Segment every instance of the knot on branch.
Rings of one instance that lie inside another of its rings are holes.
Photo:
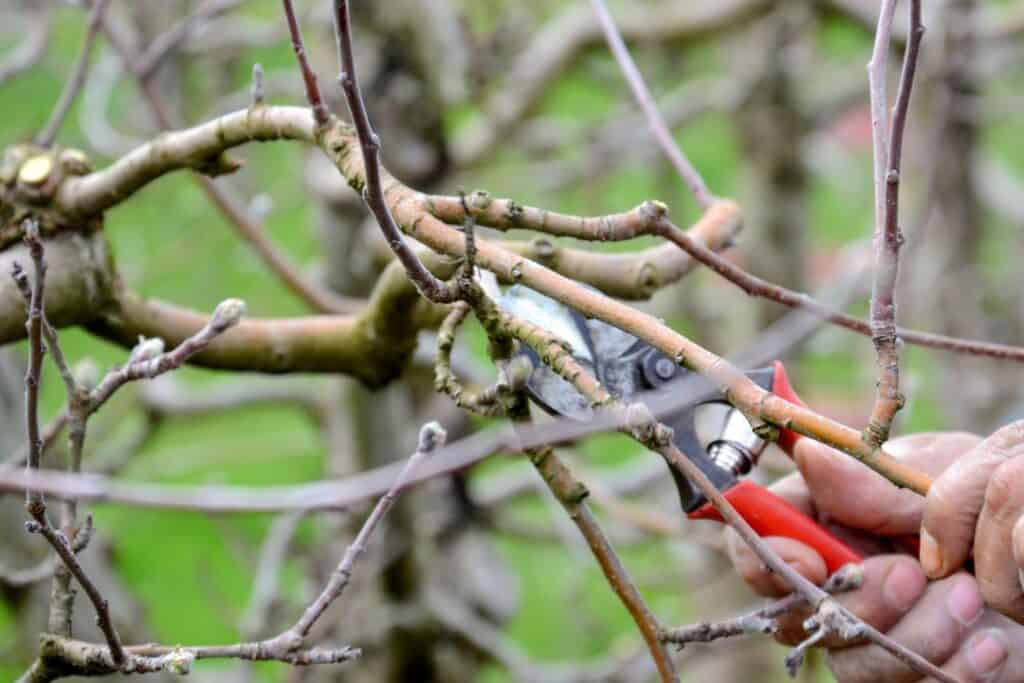
[[[85,219],[71,218],[54,207],[56,195],[66,179],[92,172],[92,163],[82,150],[68,148],[45,149],[28,143],[7,147],[0,162],[0,250],[25,238],[25,222],[30,219],[38,226],[39,235],[44,238],[64,231],[93,232],[103,226],[100,217],[95,216]]]
[[[658,422],[646,404],[639,402],[635,402],[628,405],[626,409],[625,420],[626,426],[633,436],[654,450],[667,447],[672,443],[673,433],[672,429]]]
[[[243,162],[230,156],[225,152],[219,153],[199,160],[191,165],[194,170],[204,175],[211,177],[215,177],[234,173],[243,167]]]
[[[668,215],[669,209],[667,204],[658,200],[647,200],[637,207],[637,211],[642,215],[647,226],[653,225]]]
[[[169,673],[179,675],[186,675],[190,674],[192,665],[196,658],[195,654],[186,650],[178,648],[165,656],[165,670]]]

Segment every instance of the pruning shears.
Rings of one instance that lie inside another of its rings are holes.
[[[760,536],[785,536],[812,546],[824,559],[830,574],[846,564],[861,562],[861,555],[790,503],[759,484],[743,478],[756,465],[767,444],[741,412],[726,401],[723,393],[706,382],[695,400],[661,418],[674,431],[673,442],[686,457],[693,461]],[[497,302],[508,311],[543,328],[567,342],[576,361],[592,372],[611,394],[625,401],[646,400],[669,393],[687,376],[696,376],[644,341],[607,323],[590,318],[524,285],[515,285],[502,294]],[[587,399],[523,345],[519,353],[530,360],[533,368],[525,386],[532,401],[551,414],[588,421],[593,413]],[[677,488],[682,509],[689,518],[723,521],[702,492],[671,464],[667,462]],[[746,371],[747,377],[765,389],[792,403],[804,405],[793,389],[781,361],[770,366]],[[777,442],[789,456],[801,435],[782,428]]]

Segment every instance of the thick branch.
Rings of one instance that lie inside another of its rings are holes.
[[[446,309],[422,300],[397,262],[381,275],[367,305],[360,314],[352,316],[317,316],[274,319],[246,319],[217,339],[206,349],[190,359],[190,363],[214,368],[276,373],[305,372],[327,372],[348,374],[371,386],[380,386],[397,377],[415,350],[418,330],[438,325]],[[173,346],[196,332],[208,321],[208,315],[154,300],[145,300],[132,293],[121,291],[116,306],[90,324],[89,329],[99,335],[129,347],[133,346],[139,335],[160,338]],[[440,274],[452,272],[454,265],[434,255],[425,255]]]

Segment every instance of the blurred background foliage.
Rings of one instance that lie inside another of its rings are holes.
[[[635,118],[634,108],[614,62],[600,43],[587,50],[554,80],[530,115],[551,141],[530,144],[524,135],[511,135],[488,162],[444,178],[442,191],[483,188],[521,202],[570,213],[595,214],[624,210],[652,197],[668,202],[678,223],[685,225],[699,215],[685,188],[657,152],[609,160],[607,168],[587,168],[582,181],[558,188],[550,169],[578,168],[605,122]],[[140,605],[154,637],[166,643],[211,643],[236,641],[258,550],[270,520],[261,516],[214,516],[96,506],[96,524],[113,538],[114,564]],[[242,297],[254,316],[283,316],[307,312],[302,303],[281,286],[182,172],[165,177],[107,214],[106,229],[124,279],[142,293],[206,311],[227,296]],[[325,443],[312,419],[295,407],[258,406],[208,416],[168,420],[121,473],[121,477],[159,482],[277,484],[315,480],[324,475]],[[519,582],[519,605],[505,631],[528,654],[544,662],[597,657],[636,646],[636,631],[589,556],[578,544],[542,543],[496,532],[497,547]],[[793,146],[807,168],[805,220],[790,233],[801,239],[803,270],[793,280],[812,291],[830,283],[842,247],[869,239],[872,213],[869,130],[864,98],[855,97],[798,139],[775,142]],[[305,189],[306,150],[278,142],[238,150],[246,165],[234,180],[249,197],[265,196],[267,226],[277,244],[310,268],[322,266],[314,203]],[[868,411],[875,375],[870,340],[826,327],[791,355],[799,390],[810,405],[859,427]],[[633,44],[640,67],[658,95],[711,84],[742,84],[747,62],[769,59],[751,27],[740,27],[721,38]],[[657,296],[653,306],[674,325],[723,354],[739,349],[762,324],[762,306],[707,272],[698,272]],[[49,49],[39,66],[0,87],[0,143],[29,140],[52,110],[79,47],[84,21],[82,9],[59,2]],[[270,96],[272,102],[301,104],[291,49],[280,30],[278,40],[215,60],[197,52],[179,60],[179,109],[191,123],[214,114],[223,94],[248,89],[251,64],[260,61],[269,75],[292,73],[292,92]],[[980,314],[992,324],[972,335],[1016,343],[1021,225],[1006,213],[987,206],[969,229],[977,239]],[[737,583],[719,579],[723,564],[702,576],[672,571],[688,551],[686,538],[640,540],[621,553],[663,624],[702,618],[708,590],[746,591]],[[819,86],[850,72],[863,74],[871,37],[864,25],[831,11],[801,22],[790,76],[799,101],[813,101]],[[743,114],[712,106],[675,130],[676,138],[715,193],[748,205],[750,169]],[[966,424],[943,376],[961,358],[908,348],[904,353],[908,402],[898,425],[900,433],[952,427],[984,431],[1014,409],[1011,401],[978,408],[989,422]],[[500,45],[505,31],[512,54],[569,3],[491,1],[462,3],[467,25]],[[930,200],[927,178],[930,89],[926,83],[915,93],[903,222],[915,223]],[[980,130],[979,150],[1024,183],[1024,138],[1019,117],[994,115]],[[588,471],[609,471],[651,456],[623,438],[601,436],[580,445]],[[325,541],[326,529],[306,519],[284,569],[282,586],[297,599],[306,580],[299,557]],[[0,599],[0,679],[11,680],[22,672],[29,653],[17,651],[15,613]],[[129,79],[121,77],[110,96],[109,116],[146,137],[149,124]],[[76,359],[91,357],[104,366],[123,361],[126,353],[77,330],[63,332],[66,353]],[[443,134],[454,139],[481,116],[485,89],[447,108]],[[987,84],[978,104],[1020,102],[1021,70],[1014,64]],[[748,207],[746,228],[732,254],[756,274],[765,242]],[[81,98],[59,137],[60,144],[89,150],[99,167],[108,162],[82,128]],[[333,55],[326,27],[306,24],[307,38],[324,82],[330,89]],[[107,408],[113,444],[143,418],[132,412],[130,395]],[[515,517],[558,528],[549,500],[516,502]],[[280,24],[277,2],[246,2],[234,13],[240,20]],[[231,379],[228,375],[188,368],[179,375],[194,392]],[[929,297],[913,274],[930,252],[909,247],[908,297]],[[912,300],[901,311],[907,324],[934,330],[928,307]],[[55,373],[48,372],[44,397],[47,415],[58,412],[64,398]],[[15,21],[0,27],[0,53],[17,45],[23,31]],[[655,149],[641,122],[624,128],[633,146]],[[484,359],[480,330],[471,329],[461,338]],[[282,665],[259,665],[264,680],[285,680]],[[942,39],[942,26],[933,26],[925,39],[928,55]],[[866,312],[866,291],[859,287],[848,308]],[[722,657],[746,646],[744,642],[713,645]],[[508,675],[492,665],[483,680],[508,681]],[[412,450],[413,442],[390,444],[396,458]],[[481,467],[481,478],[504,469],[504,462]],[[671,498],[663,498],[665,514],[676,515]],[[635,249],[636,242],[600,248]]]

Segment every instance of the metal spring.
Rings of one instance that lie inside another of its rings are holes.
[[[755,463],[755,456],[741,445],[730,441],[721,440],[712,443],[708,449],[709,456],[716,465],[722,469],[730,472],[735,476],[740,476],[749,472]]]

